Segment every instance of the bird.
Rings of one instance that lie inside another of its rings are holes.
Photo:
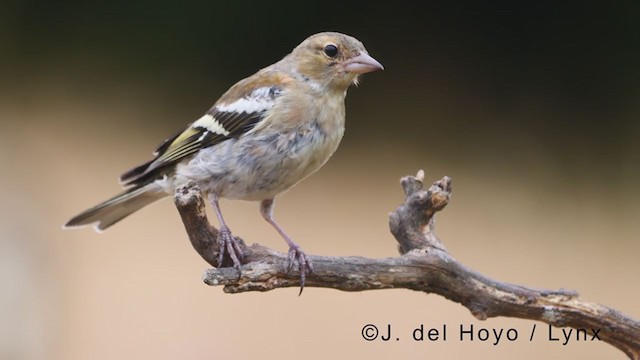
[[[354,37],[336,32],[321,32],[308,37],[279,61],[234,84],[225,92],[203,116],[189,124],[183,131],[161,143],[156,149],[151,160],[122,174],[119,179],[124,190],[113,197],[80,213],[68,221],[63,228],[74,228],[92,225],[100,233],[134,212],[166,196],[173,195],[177,187],[193,180],[214,209],[220,227],[217,241],[220,246],[218,261],[220,267],[225,253],[239,270],[242,252],[223,216],[219,203],[220,199],[260,201],[260,215],[279,233],[289,247],[288,254],[289,270],[297,263],[303,289],[306,274],[313,271],[313,264],[302,249],[274,219],[273,211],[276,197],[322,167],[337,149],[345,130],[345,99],[349,86],[358,84],[360,75],[384,69],[382,65],[369,54],[362,43]]]

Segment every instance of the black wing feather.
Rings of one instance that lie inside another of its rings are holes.
[[[215,145],[231,138],[236,138],[254,128],[266,115],[268,110],[247,113],[243,112],[221,112],[214,106],[208,112],[229,134],[225,135],[210,131],[206,127],[190,125],[187,129],[164,141],[159,145],[154,153],[155,158],[122,174],[119,180],[126,186],[133,186],[147,183],[171,172],[174,164],[197,152],[201,149]],[[283,89],[273,86],[268,93],[272,104],[277,97],[281,95]],[[250,93],[245,97],[251,97]]]

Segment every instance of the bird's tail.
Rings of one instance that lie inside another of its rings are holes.
[[[158,200],[168,195],[161,187],[153,182],[130,188],[108,200],[101,203],[81,213],[74,217],[65,224],[62,228],[70,228],[87,226],[95,223],[94,229],[99,232],[107,228],[121,220],[127,216],[149,204]]]

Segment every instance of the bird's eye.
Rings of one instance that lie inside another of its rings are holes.
[[[329,57],[332,58],[336,56],[338,52],[338,48],[334,45],[332,44],[328,44],[330,45],[326,45],[324,49],[324,53]]]

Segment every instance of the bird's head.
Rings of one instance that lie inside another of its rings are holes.
[[[358,75],[384,69],[379,62],[369,55],[362,43],[353,37],[344,34],[333,32],[323,32],[311,36],[305,40],[293,50],[290,56],[298,72],[316,83],[333,90],[345,90],[352,84],[357,84]]]

